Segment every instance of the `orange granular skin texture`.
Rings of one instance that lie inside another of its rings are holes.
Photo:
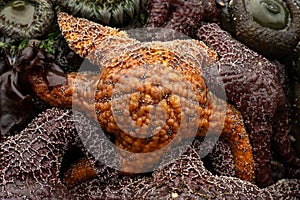
[[[98,177],[92,165],[87,158],[81,158],[81,159],[71,166],[64,175],[63,178],[63,183],[68,187],[72,187],[90,179]]]
[[[81,56],[86,56],[93,62],[99,65],[102,70],[101,75],[92,78],[99,81],[94,92],[82,94],[89,99],[95,98],[93,102],[84,102],[84,99],[72,101],[80,108],[89,112],[94,109],[95,113],[90,116],[96,117],[100,125],[107,133],[116,136],[114,142],[120,149],[135,153],[154,153],[145,158],[142,154],[134,154],[128,159],[128,154],[121,151],[118,156],[122,157],[122,170],[139,172],[146,168],[151,169],[160,159],[164,154],[173,148],[167,144],[178,145],[182,140],[196,136],[188,132],[190,127],[197,127],[197,135],[205,136],[209,127],[213,130],[218,127],[223,127],[221,135],[229,142],[234,158],[236,172],[237,176],[245,180],[254,181],[254,165],[252,151],[248,136],[240,113],[231,105],[227,104],[225,122],[222,117],[222,101],[209,92],[201,73],[201,65],[209,65],[217,60],[217,54],[212,51],[201,42],[194,40],[178,40],[170,42],[152,42],[142,43],[128,37],[125,33],[109,27],[104,27],[86,20],[72,17],[60,12],[58,21],[63,34],[72,49]],[[67,84],[54,87],[50,90],[43,82],[39,75],[32,75],[31,80],[33,87],[39,96],[43,96],[45,101],[54,106],[70,107],[72,91],[79,91],[74,84],[74,74],[69,74]],[[150,117],[153,109],[166,118],[156,120]],[[194,116],[197,120],[187,123],[183,122],[186,116]],[[151,82],[144,81],[145,77],[152,77]],[[212,99],[216,99],[216,105],[212,105]],[[82,74],[78,80],[85,80]],[[164,87],[165,82],[172,86]],[[154,122],[152,129],[147,128]],[[212,114],[220,117],[212,118]]]

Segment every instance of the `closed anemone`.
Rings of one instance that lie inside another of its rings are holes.
[[[35,38],[43,35],[48,32],[52,25],[55,14],[52,8],[52,4],[46,0],[13,0],[15,1],[0,0],[0,31],[4,36],[11,37],[18,40],[26,38],[30,39],[31,38]]]
[[[289,12],[284,4],[281,0],[250,0],[249,5],[249,7],[253,15],[254,20],[261,25],[272,29],[282,29],[286,27],[288,23]]]
[[[224,1],[225,6],[222,7],[221,18],[221,22],[222,28],[228,31],[237,39],[252,49],[271,59],[277,58],[282,58],[290,54],[297,45],[300,39],[300,7],[299,0],[231,0],[230,2]]]
[[[139,11],[141,6],[144,4],[144,0],[58,0],[55,2],[65,10],[73,15],[82,17],[108,25],[113,25],[118,26],[123,25],[130,21]]]

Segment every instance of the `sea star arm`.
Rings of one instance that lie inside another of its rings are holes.
[[[107,54],[111,54],[114,47],[116,48],[120,46],[121,43],[126,44],[134,43],[137,41],[129,38],[126,32],[110,27],[101,25],[82,18],[76,18],[72,16],[62,12],[58,13],[58,23],[60,27],[62,33],[68,43],[70,48],[83,58],[88,58],[97,65],[101,68],[103,63],[100,60],[104,58]],[[113,38],[110,39],[111,36],[117,37],[116,42]]]
[[[270,185],[273,181],[271,175],[271,167],[270,163],[271,157],[271,135],[277,141],[276,144],[284,143],[287,149],[280,152],[283,159],[286,152],[287,159],[297,165],[299,158],[295,158],[295,154],[289,154],[292,152],[288,134],[289,130],[285,97],[283,89],[278,78],[276,66],[266,59],[231,37],[228,33],[224,31],[215,24],[208,24],[202,26],[199,30],[198,35],[199,39],[203,41],[220,55],[220,59],[217,63],[219,76],[225,86],[227,96],[236,106],[241,112],[243,116],[244,122],[249,133],[253,149],[255,163],[257,184],[264,186]],[[276,146],[277,150],[283,147]]]
[[[169,13],[169,9],[171,1],[172,0],[151,0],[153,1],[149,1],[147,6],[148,14],[148,22],[151,26],[158,27],[164,25],[168,17]]]
[[[252,152],[252,148],[249,137],[246,131],[244,124],[243,119],[240,113],[234,106],[230,104],[226,104],[226,114],[223,122],[220,118],[215,118],[209,122],[209,126],[213,132],[215,127],[219,127],[223,125],[222,134],[221,136],[229,143],[233,156],[234,164],[235,168],[236,176],[242,178],[240,179],[251,181],[249,182],[254,182],[255,177],[254,172],[254,162]],[[216,103],[222,101],[219,99],[215,99],[215,107],[213,110],[218,117],[218,115],[222,116],[223,108]],[[199,136],[204,136],[202,132],[198,132]],[[211,98],[216,98],[215,96],[211,95]]]
[[[72,73],[66,74],[66,83],[62,84],[55,85],[50,87],[44,76],[42,71],[37,70],[32,70],[32,72],[28,78],[31,85],[37,96],[47,103],[52,106],[64,108],[70,108],[87,113],[90,118],[95,118],[94,112],[94,104],[89,102],[93,102],[95,97],[95,90],[97,83],[98,85],[99,78],[97,74],[89,73]]]
[[[173,29],[180,32],[190,36],[193,36],[198,26],[201,21],[206,21],[215,22],[219,20],[219,14],[214,0],[200,0],[168,0],[170,1],[162,0],[150,0],[147,7],[148,19],[147,26],[154,27],[161,27]]]
[[[96,179],[80,184],[71,190],[76,197],[83,199],[92,199],[100,197],[112,199],[117,198],[125,198],[129,196],[136,199],[171,199],[175,197],[182,199],[209,199],[213,198],[234,199],[244,198],[245,199],[275,199],[282,198],[284,199],[295,198],[299,197],[300,181],[296,179],[288,180],[283,180],[269,187],[262,189],[247,181],[243,181],[237,178],[225,176],[216,176],[211,174],[204,166],[197,152],[200,150],[193,146],[185,153],[168,165],[158,169],[150,176],[134,176],[136,177],[120,176],[116,181],[110,181],[105,184]]]
[[[210,154],[209,157],[211,161],[213,168],[217,175],[221,175],[235,177],[236,175],[234,160],[230,145],[229,144],[228,142],[221,138],[217,141],[217,142],[214,148]]]
[[[17,135],[13,136],[4,142],[0,144],[0,168],[1,172],[0,181],[0,197],[4,199],[17,198],[48,198],[53,197],[56,195],[70,199],[70,195],[59,179],[59,173],[64,153],[65,153],[70,145],[77,143],[75,137],[75,130],[73,122],[70,118],[71,111],[54,108],[43,113],[30,123],[27,128],[26,128]]]
[[[88,159],[84,157],[80,159],[74,164],[64,173],[63,178],[63,183],[69,188],[71,188],[77,185],[90,179],[96,178],[97,176],[97,174],[95,170],[94,171],[94,167]]]

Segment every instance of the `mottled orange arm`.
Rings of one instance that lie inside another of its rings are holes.
[[[63,178],[63,182],[66,186],[70,188],[75,186],[81,183],[90,179],[96,178],[97,176],[96,172],[95,172],[94,168],[87,158],[80,158],[76,163],[72,164],[68,170],[64,173]]]
[[[126,44],[138,42],[136,40],[129,38],[126,32],[111,27],[105,26],[95,23],[83,18],[77,18],[62,12],[58,12],[58,23],[63,36],[64,36],[70,48],[83,58],[89,58],[94,64],[101,65],[100,58],[102,58],[114,52],[116,47],[120,46],[121,43]],[[117,40],[113,39],[117,37]]]
[[[91,73],[72,73],[66,74],[66,82],[64,83],[53,86],[49,86],[49,85],[42,71],[40,70],[33,70],[29,77],[29,81],[33,89],[37,96],[47,103],[52,106],[64,108],[72,108],[79,111],[82,111],[88,114],[88,116],[93,118],[95,117],[94,104],[95,95],[96,89],[99,79],[99,75]]]

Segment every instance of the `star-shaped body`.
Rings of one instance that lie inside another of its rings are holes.
[[[202,42],[195,40],[179,40],[163,42],[141,42],[128,36],[126,32],[94,23],[87,20],[70,16],[64,13],[59,13],[58,18],[60,28],[70,47],[81,56],[89,59],[101,67],[101,74],[92,79],[96,89],[82,95],[89,98],[90,102],[73,98],[73,105],[90,113],[91,117],[96,117],[103,130],[114,137],[114,144],[121,149],[135,154],[129,156],[123,151],[118,155],[122,157],[122,170],[137,173],[149,168],[159,161],[164,154],[187,138],[192,138],[196,135],[205,136],[209,130],[218,134],[218,127],[222,133],[222,137],[230,144],[233,154],[237,176],[245,180],[254,181],[254,166],[251,148],[241,115],[233,106],[218,98],[208,90],[201,72],[203,66],[208,66],[217,60],[217,54],[205,46]],[[74,81],[74,74],[68,74],[66,85],[61,85],[51,88],[47,87],[42,76],[37,73],[30,77],[33,88],[40,97],[52,106],[71,107],[72,95],[79,91],[84,75],[77,74],[78,82]],[[159,114],[152,116],[152,111]],[[142,156],[150,154],[147,158]],[[96,78],[100,81],[95,83]]]

